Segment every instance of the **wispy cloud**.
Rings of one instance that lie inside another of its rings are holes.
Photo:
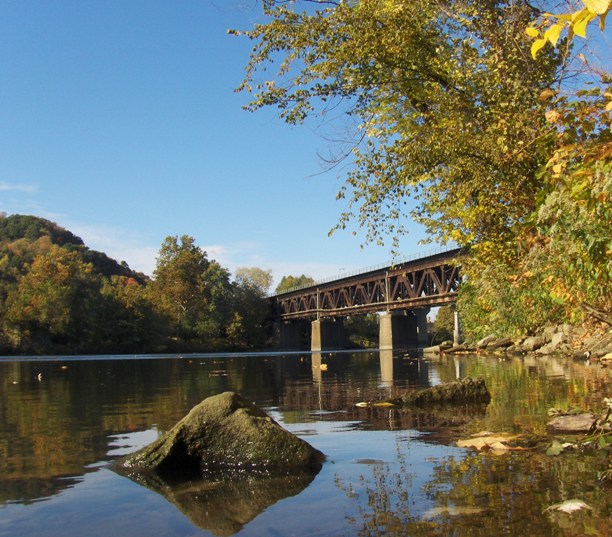
[[[117,261],[125,261],[132,269],[150,275],[154,272],[155,262],[159,249],[159,245],[149,245],[147,238],[137,233],[129,233],[124,230],[110,226],[98,226],[74,222],[63,221],[62,225],[80,237],[89,248],[103,252]]]
[[[233,272],[236,268],[247,266],[251,267],[256,266],[267,269],[260,264],[264,263],[261,257],[262,245],[255,242],[241,242],[239,243],[232,243],[225,245],[202,245],[201,248],[206,252],[209,259],[216,261]]]
[[[224,245],[201,245],[202,250],[206,251],[209,259],[214,260],[234,274],[239,267],[256,267],[265,270],[272,270],[274,280],[272,288],[275,288],[283,276],[293,275],[298,276],[304,274],[316,280],[325,279],[356,267],[339,267],[335,264],[315,263],[290,263],[280,260],[267,258],[262,244],[254,242],[241,242]]]
[[[0,191],[15,191],[29,193],[33,193],[38,191],[37,187],[33,185],[14,183],[9,183],[0,181]]]

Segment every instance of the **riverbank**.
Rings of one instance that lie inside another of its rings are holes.
[[[504,355],[521,355],[532,354],[539,356],[561,355],[576,359],[592,362],[612,363],[612,328],[608,323],[601,321],[589,321],[577,326],[568,324],[552,325],[544,327],[535,333],[518,337],[501,337],[492,334],[476,342],[466,342],[455,346],[452,342],[444,342],[439,345],[424,349],[424,354],[438,353],[442,354],[481,353]]]

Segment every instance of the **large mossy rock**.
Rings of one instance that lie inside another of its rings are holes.
[[[154,472],[162,476],[202,476],[208,471],[228,469],[247,470],[283,471],[308,467],[316,467],[324,461],[324,455],[306,442],[283,428],[263,411],[233,391],[207,398],[195,407],[167,433],[149,445],[117,462],[116,468],[119,472],[128,474]]]

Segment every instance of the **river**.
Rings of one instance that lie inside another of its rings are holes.
[[[478,452],[456,446],[456,440],[480,431],[545,433],[548,409],[575,407],[601,409],[603,397],[611,397],[611,369],[555,358],[517,358],[501,360],[495,356],[469,356],[427,359],[369,351],[329,353],[280,353],[165,356],[95,356],[32,358],[0,358],[0,537],[131,536],[372,536],[611,535],[612,503],[610,486],[598,483],[597,476],[609,463],[604,452],[548,456],[540,451]],[[229,390],[237,391],[267,411],[275,420],[326,454],[327,459],[317,476],[282,478],[246,476],[239,479],[189,483],[181,487],[152,490],[113,472],[108,463],[146,444],[171,427],[205,397]],[[403,390],[429,386],[467,376],[484,378],[493,398],[488,406],[412,411],[385,408],[357,407],[356,403],[394,396]],[[569,514],[547,510],[552,504],[579,498],[591,508]]]

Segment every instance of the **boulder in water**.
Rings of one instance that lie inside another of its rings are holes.
[[[406,405],[444,404],[451,403],[459,404],[480,403],[488,403],[491,397],[489,392],[483,379],[466,377],[462,379],[417,391],[404,393],[401,397],[402,403]]]
[[[169,431],[151,444],[117,462],[115,468],[119,473],[129,474],[154,472],[162,476],[203,476],[207,471],[224,470],[242,470],[281,471],[320,466],[325,456],[306,442],[283,428],[263,411],[235,392],[226,392],[207,398],[195,407]]]
[[[432,387],[413,391],[406,392],[399,397],[387,400],[357,403],[358,407],[373,406],[396,406],[400,407],[411,406],[430,406],[450,404],[466,405],[467,404],[486,404],[490,402],[491,397],[489,392],[483,379],[479,378],[474,379],[467,377],[461,379]]]

